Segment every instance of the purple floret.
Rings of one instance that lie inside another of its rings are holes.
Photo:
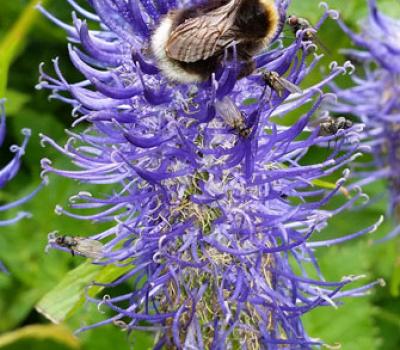
[[[376,225],[340,239],[311,241],[327,224],[329,218],[363,198],[363,194],[357,189],[351,192],[347,203],[331,212],[324,207],[331,198],[342,190],[349,173],[345,167],[360,155],[359,125],[329,136],[319,136],[319,128],[309,129],[310,121],[324,101],[332,96],[321,91],[338,75],[347,73],[352,67],[334,65],[324,80],[296,95],[285,91],[282,96],[266,87],[261,75],[265,69],[276,71],[298,86],[323,57],[313,53],[313,43],[304,41],[302,31],[287,48],[277,39],[255,58],[258,69],[245,79],[236,80],[236,62],[225,62],[209,81],[198,85],[171,83],[158,70],[153,59],[145,55],[151,33],[162,15],[188,1],[91,0],[94,15],[82,9],[72,0],[68,1],[83,17],[100,23],[101,30],[89,30],[86,23],[73,14],[74,25],[64,24],[40,7],[43,13],[66,31],[70,40],[69,51],[71,61],[85,78],[80,82],[68,83],[60,70],[58,59],[54,60],[55,78],[45,72],[42,65],[39,87],[52,90],[52,97],[71,105],[76,120],[74,125],[85,124],[84,132],[69,130],[70,140],[62,147],[44,134],[41,139],[72,160],[74,168],[70,170],[56,168],[48,158],[42,161],[43,171],[91,184],[113,186],[112,193],[96,196],[89,192],[81,192],[71,198],[69,210],[57,205],[56,212],[79,219],[113,223],[109,229],[89,237],[104,241],[104,258],[98,264],[132,266],[119,280],[103,285],[108,290],[129,281],[130,291],[123,295],[105,295],[103,299],[87,298],[98,305],[107,305],[115,315],[95,325],[84,327],[80,331],[107,324],[115,324],[127,330],[146,330],[155,334],[154,349],[308,349],[323,342],[308,336],[302,324],[301,316],[316,307],[336,304],[341,297],[362,294],[375,283],[355,289],[342,289],[358,277],[344,277],[340,282],[326,282],[321,274],[314,254],[314,248],[340,243],[376,229]],[[326,159],[317,164],[307,164],[305,157],[311,147],[330,143],[334,141]],[[329,190],[313,185],[315,181],[339,172],[344,173]],[[229,120],[229,105],[239,110],[239,127]],[[276,121],[297,112],[296,122],[284,127]],[[283,27],[289,2],[277,1]],[[321,22],[336,12],[327,9]],[[316,278],[308,275],[309,266],[314,267]]]
[[[338,102],[328,108],[339,113],[356,116],[367,128],[362,136],[363,144],[369,147],[372,160],[368,163],[359,163],[354,165],[355,171],[352,175],[359,179],[354,186],[363,186],[381,179],[387,180],[389,185],[389,216],[400,218],[400,101],[400,21],[385,15],[378,10],[375,0],[369,0],[369,17],[363,22],[361,33],[357,34],[351,31],[343,22],[339,21],[341,27],[358,48],[343,50],[343,52],[360,65],[360,72],[352,77],[354,86],[345,90],[333,84],[332,89],[338,97]],[[400,226],[394,229],[385,239],[393,237],[400,233]]]

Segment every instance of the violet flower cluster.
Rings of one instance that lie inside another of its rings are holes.
[[[114,310],[113,316],[97,324],[84,327],[80,331],[107,324],[117,325],[126,330],[145,330],[155,334],[154,349],[308,349],[323,342],[307,335],[300,316],[319,306],[335,306],[342,297],[363,295],[374,283],[353,289],[344,288],[358,276],[348,276],[339,281],[325,281],[314,256],[314,248],[336,244],[375,230],[376,226],[333,240],[310,240],[326,225],[329,218],[363,199],[363,194],[356,188],[344,205],[334,210],[326,210],[325,206],[333,196],[339,193],[349,173],[345,167],[360,155],[359,124],[335,135],[321,136],[317,127],[309,131],[310,120],[330,94],[324,94],[321,89],[339,75],[351,71],[351,65],[340,66],[333,64],[324,81],[303,90],[303,94],[279,94],[267,87],[262,78],[264,70],[275,71],[298,86],[323,57],[314,53],[315,45],[303,39],[304,33],[300,30],[291,44],[284,48],[277,35],[270,48],[255,57],[257,71],[242,80],[236,78],[236,61],[225,61],[208,82],[196,85],[172,83],[162,76],[151,57],[147,54],[150,34],[162,16],[171,10],[187,5],[189,1],[90,0],[91,12],[68,0],[75,10],[72,25],[61,22],[41,7],[44,14],[67,32],[70,43],[68,47],[71,62],[84,77],[82,81],[69,83],[61,72],[58,59],[54,59],[55,78],[42,68],[39,88],[51,89],[53,97],[71,105],[80,131],[69,130],[69,142],[60,146],[48,136],[42,135],[42,141],[49,144],[71,160],[73,169],[57,169],[48,158],[42,161],[43,171],[90,184],[105,185],[103,196],[81,191],[70,199],[70,208],[57,207],[55,212],[79,219],[110,223],[110,229],[89,236],[104,243],[103,257],[97,264],[131,267],[124,275],[112,283],[102,284],[107,290],[128,282],[130,290],[125,294],[110,293],[99,299],[87,296],[88,300]],[[304,158],[311,147],[326,143],[336,139],[325,160],[308,165]],[[317,181],[338,172],[342,175],[330,190],[312,185]],[[287,15],[288,0],[277,0],[281,21],[280,32]],[[290,113],[299,116],[289,128],[276,123]],[[330,16],[336,17],[337,13],[325,7],[325,11],[315,30]],[[97,30],[92,30],[77,14],[98,23]],[[308,106],[307,112],[301,115],[298,108]],[[52,240],[49,245],[65,251]]]
[[[344,90],[334,84],[332,87],[338,98],[338,103],[329,106],[330,109],[338,113],[355,116],[367,126],[363,138],[363,143],[370,147],[371,161],[355,163],[353,176],[359,179],[354,186],[363,186],[378,180],[384,179],[388,181],[389,187],[389,215],[400,218],[400,78],[400,20],[391,18],[378,11],[376,0],[369,0],[369,18],[363,22],[361,34],[357,34],[351,31],[342,21],[338,22],[343,30],[358,48],[342,50],[346,55],[360,65],[360,73],[352,76],[353,86]],[[393,237],[400,233],[400,225],[395,228],[385,239]]]
[[[29,140],[31,133],[29,129],[23,129],[22,132],[24,136],[24,140],[20,146],[16,145],[11,145],[10,150],[14,155],[9,161],[0,168],[0,190],[17,175],[21,163],[21,159],[25,153],[25,149]],[[33,197],[39,189],[39,188],[30,194],[18,200],[4,204],[0,204],[0,213],[8,211],[21,205]],[[6,118],[4,105],[5,101],[4,99],[0,99],[0,147],[3,145],[6,134]],[[11,225],[26,217],[30,217],[29,213],[21,211],[13,217],[6,219],[0,219],[0,227]],[[0,262],[0,271],[7,271],[1,261]],[[4,148],[1,149],[1,155],[4,151]]]

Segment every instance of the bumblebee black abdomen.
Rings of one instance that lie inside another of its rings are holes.
[[[201,76],[205,79],[209,76],[215,71],[218,64],[221,58],[220,56],[212,56],[210,58],[192,63],[177,61],[176,62],[180,67],[188,72]]]
[[[249,0],[245,0],[242,4],[236,18],[235,23],[239,29],[241,36],[247,37],[250,39],[264,38],[268,33],[271,26],[269,15],[266,10],[264,5],[259,1]]]

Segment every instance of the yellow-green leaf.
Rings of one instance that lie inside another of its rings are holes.
[[[26,35],[32,27],[32,25],[39,13],[34,7],[39,3],[45,3],[47,0],[31,0],[19,18],[14,25],[6,35],[0,44],[0,98],[4,97],[7,85],[9,67],[17,55],[25,41]]]
[[[392,296],[395,297],[399,297],[400,293],[400,258],[398,258],[395,263],[395,265],[393,271],[393,272],[390,283],[390,291]]]
[[[55,323],[59,323],[72,316],[84,303],[86,290],[92,281],[104,283],[112,282],[132,268],[132,266],[122,267],[111,265],[106,266],[94,265],[89,262],[86,262],[68,273],[62,281],[52,290],[41,299],[36,306],[37,311],[41,313],[50,320]],[[93,286],[88,291],[89,295],[94,296],[104,288],[97,286]]]
[[[49,324],[47,325],[32,325],[21,328],[11,332],[6,333],[0,336],[0,348],[1,348],[16,342],[27,338],[42,339],[47,339],[52,340],[65,345],[72,349],[80,349],[80,344],[76,337],[72,335],[70,331],[62,326]]]
[[[311,181],[314,186],[321,188],[330,190],[334,190],[337,186],[337,184],[335,183],[330,182],[318,179],[315,179]],[[348,197],[350,196],[348,190],[344,187],[343,186],[340,188],[340,192],[344,194],[347,198]]]

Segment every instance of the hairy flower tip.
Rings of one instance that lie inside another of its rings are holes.
[[[79,192],[70,199],[70,208],[57,206],[58,213],[85,220],[115,223],[109,229],[89,238],[79,238],[75,243],[95,244],[94,240],[103,240],[102,257],[95,263],[131,266],[130,270],[117,280],[105,285],[107,293],[103,300],[87,296],[88,300],[116,311],[114,316],[98,324],[85,327],[80,330],[111,323],[128,330],[142,329],[156,333],[154,349],[271,349],[275,348],[306,349],[321,343],[308,337],[302,326],[301,315],[320,305],[335,305],[337,298],[352,295],[352,290],[341,291],[350,281],[326,282],[320,274],[309,238],[325,226],[329,218],[364,197],[360,191],[346,192],[349,202],[331,212],[324,206],[342,187],[348,172],[336,183],[328,183],[321,179],[337,172],[357,156],[359,144],[355,127],[342,128],[338,134],[322,133],[319,125],[310,129],[310,120],[317,112],[324,99],[332,96],[322,94],[322,88],[348,69],[335,64],[324,80],[302,91],[297,87],[322,58],[312,53],[302,30],[286,48],[279,39],[273,40],[270,47],[255,57],[256,71],[241,80],[236,78],[236,61],[225,60],[207,82],[196,84],[173,84],[159,72],[148,49],[150,35],[165,13],[185,5],[183,1],[140,1],[90,0],[96,15],[82,9],[72,0],[68,0],[87,19],[100,22],[101,31],[91,31],[86,23],[74,15],[74,26],[62,23],[41,8],[46,15],[66,30],[70,39],[69,53],[73,64],[86,77],[82,82],[68,83],[60,71],[58,60],[53,61],[57,78],[50,77],[42,68],[40,86],[52,90],[52,95],[72,106],[77,122],[88,122],[85,132],[68,131],[69,141],[62,147],[43,134],[43,144],[49,144],[71,159],[75,170],[58,169],[47,159],[42,161],[43,171],[92,184],[114,185],[112,193],[100,196],[87,192]],[[304,158],[310,147],[329,143],[334,140],[325,160],[309,165]],[[126,295],[116,295],[107,290],[129,281],[133,287]],[[333,241],[311,242],[317,246],[335,244],[370,231],[373,227]],[[286,76],[283,89],[278,83],[271,89],[264,80],[268,73],[272,77]],[[298,119],[288,127],[275,122],[291,113],[298,113]],[[287,1],[277,1],[282,29],[286,16]],[[66,250],[66,241],[74,243],[74,238],[59,238],[59,248]],[[319,277],[314,279],[307,274],[309,264],[314,266]],[[372,285],[353,290],[358,296]],[[50,247],[57,248],[57,239],[52,236]],[[331,13],[324,13],[320,25]],[[300,107],[307,112],[301,116]]]
[[[379,11],[374,0],[369,0],[369,17],[363,22],[361,34],[353,33],[343,22],[339,21],[341,27],[359,48],[342,51],[360,67],[352,77],[354,87],[343,89],[335,85],[331,87],[338,97],[338,102],[327,107],[332,111],[343,114],[357,117],[366,127],[362,137],[366,152],[372,154],[372,159],[369,163],[363,162],[354,165],[355,170],[352,175],[359,179],[352,187],[369,184],[377,180],[384,179],[388,180],[390,201],[389,208],[389,215],[399,219],[400,215],[400,103],[399,95],[400,91],[400,21],[386,16]],[[387,238],[397,235],[400,231],[398,227]]]
[[[24,136],[24,139],[21,146],[13,145],[10,147],[10,151],[15,154],[4,164],[0,164],[0,189],[2,188],[15,177],[19,170],[22,156],[25,154],[25,149],[31,134],[29,129],[23,129],[22,132]],[[2,155],[1,159],[6,160],[8,157],[3,154],[4,147],[2,147],[6,134],[6,120],[4,104],[5,100],[0,98],[0,146]],[[37,193],[38,189],[25,197],[10,203],[0,203],[0,213],[7,211],[7,210],[15,208],[24,203],[34,196]],[[25,212],[19,212],[14,217],[5,219],[0,219],[0,228],[17,222],[22,219],[30,216],[30,214]],[[0,261],[0,271],[7,271],[3,264]]]

